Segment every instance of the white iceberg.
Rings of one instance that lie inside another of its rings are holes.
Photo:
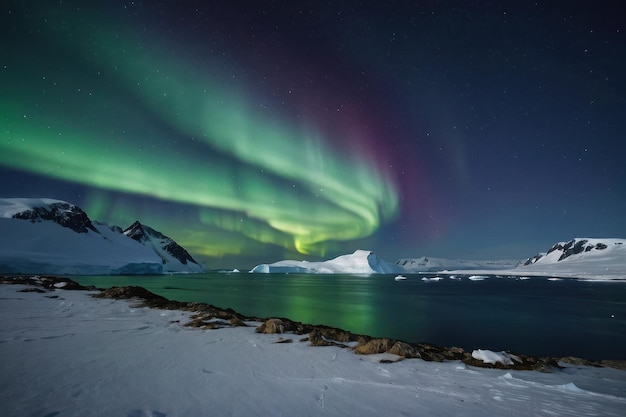
[[[513,354],[504,351],[500,352],[496,352],[489,350],[485,350],[477,349],[472,352],[472,357],[485,363],[492,364],[501,363],[505,365],[514,365],[514,361],[521,363],[521,359],[517,356]]]
[[[250,273],[298,273],[321,274],[389,274],[401,272],[399,267],[390,264],[380,258],[371,251],[361,250],[356,250],[354,253],[337,257],[328,261],[316,262],[285,260],[269,264],[260,264],[251,269]]]

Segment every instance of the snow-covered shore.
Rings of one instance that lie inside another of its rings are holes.
[[[5,399],[0,405],[0,416],[164,416],[243,415],[247,416],[392,415],[482,416],[487,415],[512,416],[545,415],[557,416],[622,415],[626,405],[626,372],[615,369],[568,365],[563,370],[548,374],[531,371],[490,370],[470,367],[458,361],[436,362],[409,360],[393,363],[380,363],[381,355],[356,355],[352,350],[335,347],[311,347],[295,338],[292,343],[275,343],[287,335],[258,334],[253,327],[231,327],[215,330],[201,330],[184,327],[193,313],[136,307],[134,301],[93,299],[88,292],[57,289],[45,292],[17,292],[28,287],[21,285],[0,285],[0,355],[3,359],[0,375],[0,391]]]

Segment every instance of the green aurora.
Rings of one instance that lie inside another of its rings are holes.
[[[359,138],[340,138],[301,119],[294,120],[273,107],[256,106],[259,99],[243,81],[232,81],[224,68],[233,63],[218,62],[201,70],[183,49],[160,39],[105,23],[104,19],[78,19],[66,15],[58,26],[46,24],[39,40],[50,49],[38,50],[36,64],[27,45],[13,45],[11,65],[4,68],[4,79],[0,101],[1,122],[0,163],[11,167],[96,188],[86,210],[98,220],[113,220],[99,217],[114,205],[131,213],[132,203],[114,204],[107,200],[109,195],[139,195],[193,206],[195,218],[165,218],[153,213],[149,219],[156,226],[177,220],[186,224],[175,238],[194,252],[214,256],[238,253],[253,243],[272,244],[303,254],[324,255],[329,244],[367,237],[397,214],[399,197],[395,185],[365,152],[350,152],[330,144],[344,141],[359,142]]]

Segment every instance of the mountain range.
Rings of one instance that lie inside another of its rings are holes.
[[[186,250],[171,238],[152,228],[137,221],[125,229],[91,220],[81,208],[65,201],[43,198],[0,198],[0,273],[31,273],[81,275],[113,275],[187,273],[201,273],[203,269]],[[578,238],[556,243],[545,252],[516,260],[474,261],[427,257],[400,259],[394,263],[386,262],[371,251],[360,250],[325,261],[317,262],[287,260],[255,266],[250,272],[255,273],[368,274],[409,274],[413,273],[488,274],[571,277],[597,279],[626,279],[626,239],[604,238]]]
[[[202,273],[202,268],[186,250],[169,237],[137,221],[126,229],[94,221],[80,208],[65,201],[43,198],[0,198],[0,273],[31,273],[89,275],[115,275],[181,273]]]
[[[329,274],[337,273],[386,274],[444,273],[449,274],[484,274],[495,275],[569,277],[613,280],[626,278],[626,239],[611,239],[577,238],[566,242],[555,243],[546,253],[539,253],[525,260],[479,261],[454,260],[442,258],[431,258],[427,257],[400,259],[394,264],[388,263],[370,251],[357,250],[353,254],[345,255],[323,262],[314,262],[285,260],[269,264],[259,264],[249,272],[258,273],[296,273]]]

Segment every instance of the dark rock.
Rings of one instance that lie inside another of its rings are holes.
[[[4,276],[0,277],[0,284],[14,284],[29,285],[34,287],[48,289],[52,290],[56,289],[73,290],[87,290],[89,289],[68,278],[61,277],[45,276],[36,275],[32,276]]]
[[[99,233],[85,212],[78,207],[68,203],[58,202],[44,207],[35,207],[29,210],[14,214],[12,217],[18,219],[29,220],[34,223],[44,220],[48,220],[53,221],[61,226],[69,228],[78,233],[86,233],[90,230],[96,233]]]
[[[324,333],[325,333],[323,328],[314,327],[311,331],[308,336],[308,340],[311,346],[335,346],[344,348],[347,347],[346,345],[333,340],[332,338],[326,337]]]
[[[626,370],[626,360],[602,360],[600,363],[602,366],[609,367],[621,370]]]
[[[47,288],[53,288],[67,290],[75,290],[79,291],[88,290],[88,288],[83,286],[76,282],[68,278],[46,277],[41,278],[49,283]]]
[[[202,315],[193,315],[189,318],[192,320],[188,322],[184,325],[187,327],[199,328],[205,325],[207,320],[211,320],[212,316],[207,316],[209,317]]]
[[[234,327],[248,327],[248,326],[240,317],[236,316],[232,316],[229,320],[230,325]]]
[[[269,334],[283,333],[288,330],[284,322],[280,319],[276,318],[266,320],[261,326],[259,326],[256,330],[258,333]]]
[[[207,322],[202,324],[201,326],[196,326],[199,328],[205,330],[210,330],[219,329],[227,327],[230,325],[226,322],[217,320],[215,321]]]
[[[405,359],[405,357],[401,356],[399,356],[393,359],[385,358],[380,360],[379,363],[387,364],[396,363],[401,361]]]
[[[393,341],[389,339],[385,338],[375,338],[360,344],[355,347],[354,350],[356,353],[365,355],[374,354],[386,353],[393,345]]]
[[[393,343],[393,346],[386,352],[388,353],[403,357],[404,358],[422,358],[420,352],[413,346],[405,342],[400,341]]]
[[[96,298],[121,299],[141,299],[164,305],[170,301],[166,298],[153,293],[142,287],[138,286],[127,286],[125,287],[113,287],[102,291],[98,294],[92,296]]]
[[[563,250],[563,253],[558,260],[558,262],[572,255],[582,253],[585,249],[585,245],[588,241],[584,239],[578,241],[574,240],[569,241],[564,245],[558,244],[554,246]]]
[[[142,224],[138,221],[135,221],[132,225],[123,231],[125,235],[140,243],[143,243],[153,238],[158,240],[163,243],[161,248],[185,265],[189,262],[197,263],[189,253],[181,246],[171,238],[155,230],[148,226]]]
[[[232,325],[225,320],[217,319],[215,315],[211,313],[198,313],[200,314],[195,314],[190,317],[192,320],[184,325],[187,327],[190,327],[204,329],[216,329],[228,327]]]
[[[454,360],[461,359],[465,356],[461,353],[457,353],[459,348],[455,348],[454,351],[434,345],[426,343],[419,343],[415,345],[423,360],[430,361],[441,362],[445,360]]]
[[[582,358],[571,356],[567,356],[569,357],[563,357],[558,359],[559,362],[565,363],[571,365],[576,365],[593,366],[598,367],[602,366],[599,363]]]
[[[539,358],[515,353],[507,352],[508,353],[515,356],[512,360],[512,364],[506,364],[499,362],[493,363],[486,363],[481,360],[474,358],[469,354],[462,360],[465,364],[476,367],[498,369],[523,370],[534,370],[547,373],[551,373],[556,369],[563,369],[553,358]]]
[[[527,266],[535,263],[545,255],[541,253],[539,253],[532,257],[527,259],[523,264],[525,266]]]
[[[297,323],[297,335],[300,331],[309,333],[309,339],[313,346],[337,346],[346,347],[344,343],[356,341],[360,340],[362,336],[340,329],[328,326],[320,325],[304,325],[300,323]]]

